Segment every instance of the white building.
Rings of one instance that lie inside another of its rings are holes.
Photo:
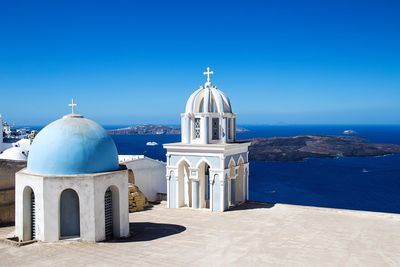
[[[165,169],[166,164],[164,162],[149,158],[142,155],[119,155],[119,160],[120,164],[124,164],[127,168],[132,170],[135,180],[135,185],[137,185],[144,194],[149,201],[154,202],[159,200],[159,194],[167,194],[167,183],[165,178],[166,168]]]
[[[182,115],[181,128],[182,139],[180,143],[173,143],[163,145],[167,150],[167,164],[166,168],[168,207],[173,208],[185,207],[209,209],[213,211],[223,211],[248,199],[248,179],[249,173],[248,152],[249,142],[236,142],[236,114],[232,112],[231,104],[227,96],[210,82],[210,76],[211,72],[208,67],[204,73],[207,77],[207,82],[191,95],[187,102],[185,111]]]
[[[20,240],[26,240],[35,239],[43,241],[53,241],[72,238],[87,241],[99,241],[114,238],[125,237],[129,235],[128,199],[128,174],[126,169],[121,169],[118,163],[118,155],[116,147],[113,141],[102,127],[96,123],[72,112],[72,113],[46,126],[35,138],[31,147],[26,169],[19,171],[16,175],[15,195],[16,199],[16,234]]]
[[[16,147],[16,146],[7,149],[0,154],[0,159],[9,160],[23,161],[27,161],[29,151],[21,147]]]

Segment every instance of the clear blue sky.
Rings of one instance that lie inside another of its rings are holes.
[[[205,80],[202,73],[208,65],[214,70],[213,82],[229,96],[240,124],[264,124],[285,122],[291,124],[350,124],[400,123],[400,1],[375,0],[344,1],[287,1],[283,0],[235,1],[152,1],[71,1],[23,1],[1,0],[0,5],[0,111],[7,120],[19,124],[45,124],[69,112],[67,105],[73,95],[78,103],[77,111],[103,124],[178,123],[187,99]]]

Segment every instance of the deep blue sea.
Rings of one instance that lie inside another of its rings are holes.
[[[250,199],[256,201],[314,206],[372,211],[400,213],[400,154],[381,157],[323,159],[311,159],[301,162],[284,163],[280,162],[266,162],[254,161],[250,162]],[[361,136],[366,138],[368,142],[381,143],[395,143],[400,144],[400,126],[351,126],[347,125],[331,126],[254,126],[243,125],[251,131],[237,134],[238,139],[244,139],[256,137],[287,136],[306,134],[323,134],[340,135],[344,130],[351,129],[356,131]],[[147,136],[138,135],[134,136],[113,136],[120,154],[143,154],[149,157],[165,161],[165,152],[161,144],[180,141],[180,135],[153,135]],[[149,141],[156,141],[161,145],[150,147],[145,144]]]
[[[256,201],[348,209],[385,212],[400,213],[400,154],[381,157],[322,159],[309,159],[302,162],[292,162],[288,163],[276,162],[266,162],[254,161],[250,162],[250,199]],[[244,139],[258,137],[283,136],[289,136],[307,134],[320,134],[341,135],[344,130],[351,129],[357,131],[358,135],[365,137],[368,142],[379,143],[393,143],[400,144],[400,126],[361,126],[347,125],[319,126],[302,125],[294,126],[259,126],[241,125],[251,131],[237,134],[238,139]],[[143,154],[149,157],[165,161],[165,151],[161,144],[180,141],[180,135],[137,135],[133,136],[113,136],[120,154]],[[147,141],[156,141],[160,146],[146,146]],[[105,128],[119,128],[115,126]]]

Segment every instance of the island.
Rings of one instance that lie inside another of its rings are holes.
[[[382,156],[400,152],[400,145],[392,144],[377,144],[367,143],[365,138],[354,136],[338,136],[316,135],[300,135],[302,136],[284,137],[258,138],[250,140],[252,144],[249,149],[249,160],[272,161],[301,161],[310,158],[323,158],[346,157]]]
[[[108,131],[110,135],[179,135],[181,132],[181,128],[178,126],[170,126],[162,125],[146,124],[148,125],[129,126],[129,127],[114,129]],[[238,127],[236,130],[237,133],[245,132],[250,131],[247,129]]]

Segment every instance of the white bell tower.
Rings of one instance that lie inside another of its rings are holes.
[[[231,207],[242,203],[248,200],[249,190],[248,179],[249,173],[248,152],[249,142],[236,142],[236,114],[232,110],[229,98],[212,83],[210,77],[214,72],[208,67],[203,74],[207,76],[207,82],[193,93],[187,101],[185,112],[181,114],[181,142],[163,145],[167,152],[167,200],[169,208],[189,207],[195,209],[208,209],[212,211],[224,211]]]

